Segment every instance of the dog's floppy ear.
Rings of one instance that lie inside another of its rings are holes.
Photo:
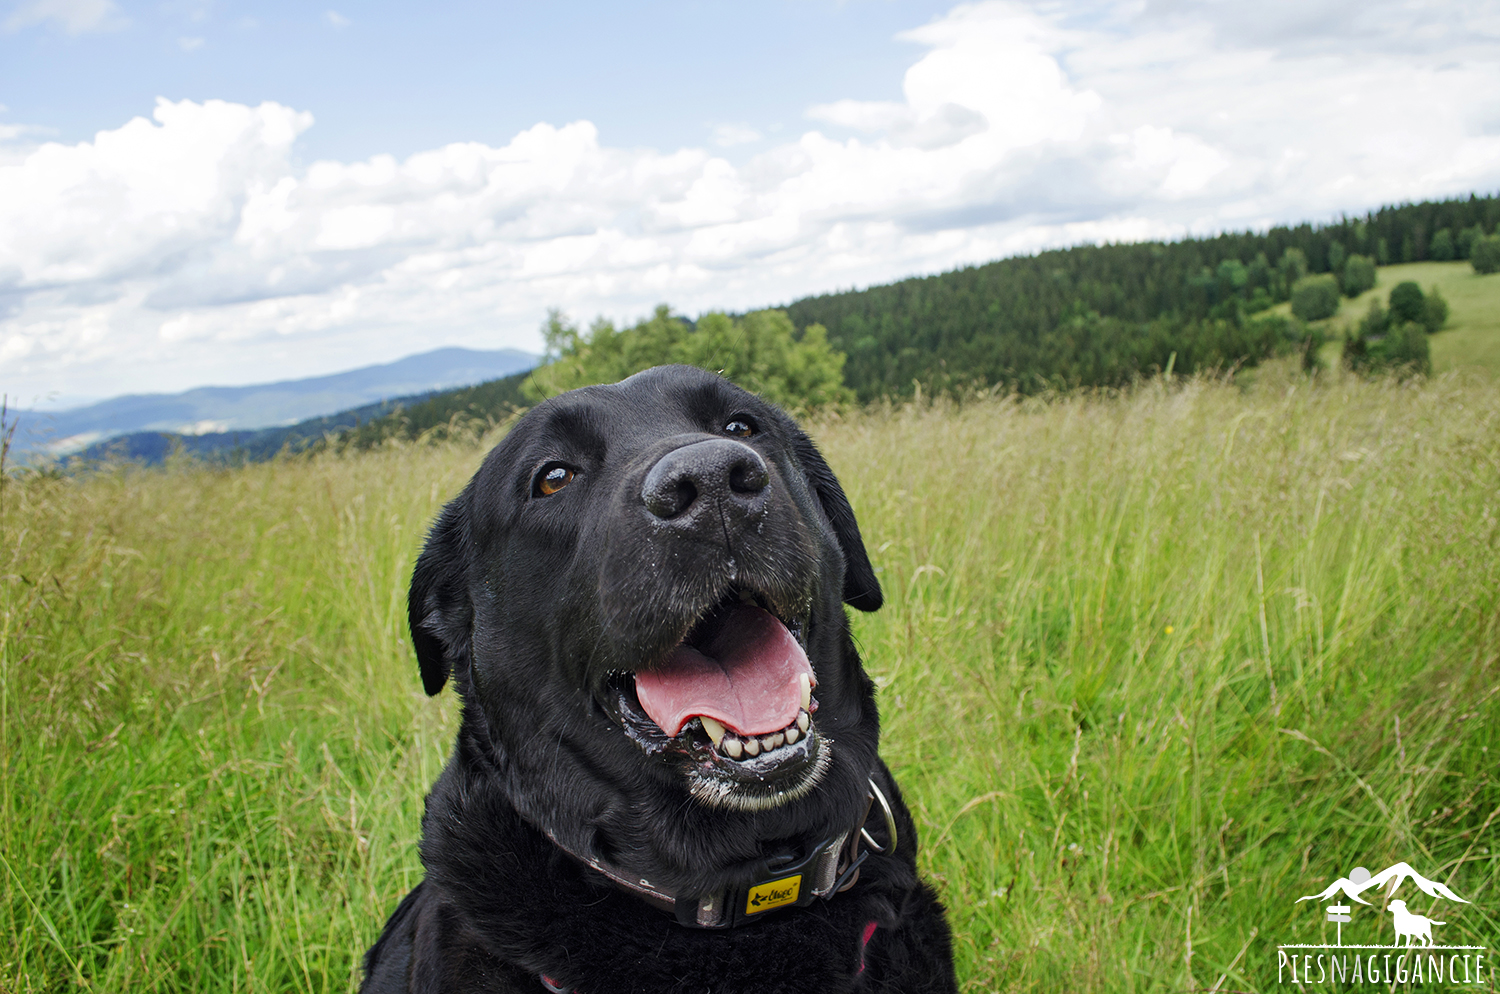
[[[408,601],[409,624],[425,691],[430,696],[439,693],[452,671],[461,689],[467,679],[473,611],[468,590],[468,574],[471,544],[467,526],[467,491],[447,505],[430,533],[414,570]]]
[[[869,612],[879,609],[884,601],[881,587],[868,558],[854,513],[837,479],[817,448],[807,436],[799,431],[796,436],[795,452],[810,486],[832,527],[845,559],[845,571],[842,600],[858,610]]]

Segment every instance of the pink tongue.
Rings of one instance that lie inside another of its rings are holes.
[[[692,716],[709,716],[746,737],[776,732],[795,720],[801,704],[799,675],[806,674],[812,683],[813,672],[805,653],[786,627],[767,611],[741,604],[730,613],[704,652],[682,644],[673,650],[659,668],[636,673],[637,696],[645,711],[668,736],[676,736]]]

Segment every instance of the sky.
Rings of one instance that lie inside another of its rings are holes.
[[[1256,4],[1182,0],[932,3],[915,0],[816,0],[398,4],[339,0],[332,6],[233,0],[0,0],[0,391],[23,406],[64,407],[108,396],[321,375],[445,346],[541,348],[539,325],[554,306],[580,323],[636,320],[661,302],[686,315],[784,304],[797,298],[1077,243],[1161,239],[1330,218],[1395,202],[1500,190],[1500,5],[1490,0],[1265,0]]]

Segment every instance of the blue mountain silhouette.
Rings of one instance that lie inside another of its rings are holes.
[[[11,411],[21,425],[15,439],[16,451],[43,450],[63,455],[108,438],[135,432],[168,432],[189,435],[282,426],[390,399],[415,396],[495,379],[534,367],[538,357],[515,349],[479,350],[448,347],[394,361],[322,376],[234,387],[201,387],[175,394],[124,395],[79,408],[55,412]]]

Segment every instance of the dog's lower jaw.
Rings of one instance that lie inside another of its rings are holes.
[[[722,776],[698,766],[691,767],[686,774],[689,790],[694,799],[708,807],[724,810],[750,812],[767,811],[798,800],[808,795],[821,783],[832,764],[832,740],[823,735],[817,743],[816,751],[805,769],[798,773],[793,783],[760,789]]]

